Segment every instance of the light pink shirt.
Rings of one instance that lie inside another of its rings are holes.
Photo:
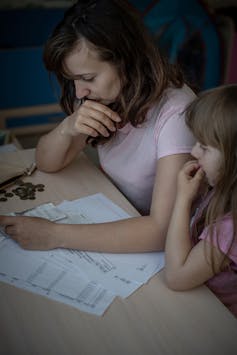
[[[143,214],[149,214],[151,204],[152,194],[156,174],[157,162],[160,158],[170,155],[190,152],[194,143],[194,139],[191,133],[185,124],[183,111],[187,104],[195,98],[194,94],[186,85],[180,89],[168,89],[159,104],[152,108],[148,113],[146,121],[138,128],[133,127],[130,123],[118,130],[116,136],[106,144],[98,147],[99,158],[102,169],[106,172],[120,190],[137,209]]]

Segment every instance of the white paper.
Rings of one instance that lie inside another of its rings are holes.
[[[126,298],[145,283],[164,266],[164,253],[115,254],[90,252],[66,249],[59,249],[47,251],[27,251],[22,249],[13,241],[3,236],[0,242],[0,280],[70,305],[78,308],[83,311],[99,315],[103,314],[116,296]],[[64,201],[56,206],[50,203],[39,206],[31,210],[21,212],[20,215],[36,216],[49,219],[58,223],[98,223],[130,218],[128,214],[102,194],[97,194],[77,200],[71,201]]]
[[[67,217],[68,216],[64,213],[54,205],[51,203],[45,203],[47,204],[43,204],[32,209],[27,210],[22,212],[15,213],[15,215],[19,215],[33,217],[38,217],[45,218],[51,221],[58,221],[62,219]]]
[[[25,289],[74,306],[86,312],[102,315],[107,308],[115,298],[115,294],[106,289],[97,282],[93,282],[87,278],[83,271],[74,272],[66,269],[62,266],[56,265],[49,262],[50,258],[50,254],[55,253],[50,251],[49,252],[27,251],[22,249],[13,241],[7,237],[4,242],[0,244],[0,280],[21,288]],[[48,254],[48,258],[42,258],[42,254]]]

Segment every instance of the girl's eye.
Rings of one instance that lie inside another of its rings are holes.
[[[205,151],[207,150],[207,146],[200,144],[200,148]]]

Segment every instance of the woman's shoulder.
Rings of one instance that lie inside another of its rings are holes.
[[[149,111],[148,118],[153,119],[157,122],[155,124],[159,126],[164,124],[168,120],[172,118],[177,119],[183,115],[186,107],[190,102],[194,100],[196,96],[194,92],[185,83],[182,88],[171,87],[167,88],[164,92],[161,98]]]
[[[185,108],[190,102],[194,100],[196,96],[195,94],[190,87],[185,84],[180,88],[173,87],[169,87],[164,91],[162,96],[150,110],[150,113],[153,117],[153,115],[158,116],[164,116],[162,115],[166,113],[177,112],[183,112]]]
[[[188,85],[184,84],[181,88],[171,87],[167,88],[164,93],[165,101],[167,103],[171,102],[174,103],[181,103],[179,104],[187,103],[195,99],[196,95],[194,92]]]

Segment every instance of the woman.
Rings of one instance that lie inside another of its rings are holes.
[[[66,12],[63,20],[59,23],[46,44],[44,55],[45,67],[56,74],[62,89],[61,104],[67,116],[54,130],[41,138],[37,147],[36,155],[38,168],[47,172],[55,172],[67,166],[88,143],[97,147],[101,166],[119,189],[141,213],[140,217],[109,223],[89,225],[56,225],[45,220],[23,217],[1,218],[0,223],[6,226],[6,232],[22,246],[31,249],[45,249],[61,247],[95,251],[114,252],[137,252],[163,250],[169,221],[176,194],[176,175],[185,162],[190,159],[190,153],[194,140],[184,121],[183,111],[188,103],[194,99],[195,95],[185,84],[181,72],[167,63],[147,33],[139,16],[126,1],[112,0],[99,0],[97,1],[79,1]]]

